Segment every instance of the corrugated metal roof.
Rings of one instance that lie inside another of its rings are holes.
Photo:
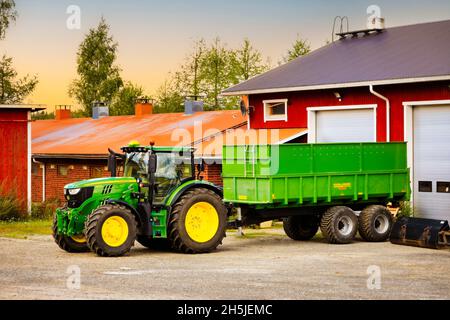
[[[345,84],[362,85],[366,82],[377,84],[387,81],[407,82],[437,78],[450,78],[450,20],[390,28],[381,32],[355,38],[348,38],[336,41],[311,53],[224,91],[224,94],[243,94],[284,91],[289,90],[295,91],[310,88],[318,89],[337,86]]]
[[[103,155],[108,153],[108,147],[118,151],[132,140],[137,140],[146,146],[151,140],[160,146],[190,145],[195,141],[201,140],[208,135],[226,130],[246,123],[246,119],[242,116],[239,110],[225,111],[199,112],[192,115],[186,115],[181,113],[169,114],[154,114],[141,117],[129,116],[108,117],[96,120],[89,118],[78,118],[63,120],[40,120],[32,123],[32,153],[42,155]],[[183,137],[182,132],[188,134]]]

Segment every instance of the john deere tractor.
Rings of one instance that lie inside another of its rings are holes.
[[[67,185],[64,190],[67,203],[64,207],[57,210],[53,226],[53,236],[59,247],[69,252],[82,252],[91,250],[100,256],[110,257],[123,255],[129,252],[136,240],[145,247],[156,249],[166,248],[185,253],[205,253],[215,250],[224,238],[227,224],[227,210],[222,201],[222,189],[201,179],[195,172],[193,148],[156,147],[152,145],[147,147],[140,146],[137,142],[121,149],[123,153],[118,154],[111,150],[108,162],[112,177],[82,181]],[[123,177],[117,177],[117,162],[120,158],[124,162]],[[200,164],[199,173],[203,170]]]

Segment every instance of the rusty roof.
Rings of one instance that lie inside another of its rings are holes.
[[[32,154],[44,157],[56,157],[60,156],[79,157],[92,157],[108,154],[108,148],[118,151],[132,140],[136,140],[145,145],[152,141],[161,146],[186,146],[202,140],[206,137],[220,133],[227,129],[243,126],[246,122],[246,118],[242,116],[240,111],[235,110],[223,111],[199,112],[189,115],[183,113],[161,114],[146,115],[141,117],[127,116],[108,117],[96,120],[89,118],[75,118],[63,120],[41,120],[32,122]]]

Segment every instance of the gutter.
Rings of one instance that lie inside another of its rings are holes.
[[[372,94],[386,102],[386,142],[390,142],[390,102],[388,98],[375,91],[372,84],[369,87],[371,94]]]
[[[32,158],[33,163],[43,165],[42,186],[42,201],[45,202],[46,200],[46,168],[45,163],[41,162],[35,160],[35,158]]]

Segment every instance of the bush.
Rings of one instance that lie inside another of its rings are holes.
[[[410,202],[405,201],[405,202],[400,203],[400,209],[398,214],[397,217],[412,217],[414,216],[414,212]]]
[[[52,199],[41,203],[33,203],[32,206],[31,215],[31,219],[51,219],[53,216],[56,210],[60,205],[60,201],[56,199]]]
[[[0,221],[19,220],[24,220],[27,218],[27,214],[24,204],[19,201],[14,195],[3,195],[0,189]]]

